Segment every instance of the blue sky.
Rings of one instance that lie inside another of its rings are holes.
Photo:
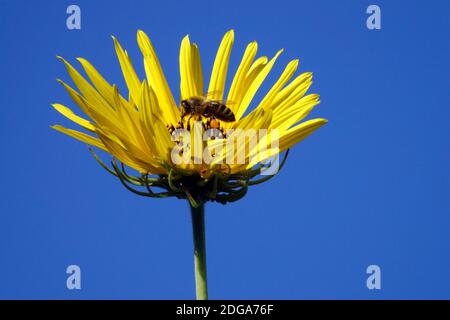
[[[73,63],[78,56],[86,57],[112,82],[125,89],[110,35],[114,34],[128,51],[141,75],[143,70],[136,40],[136,29],[145,29],[154,43],[170,85],[177,96],[179,87],[178,50],[182,37],[187,33],[200,47],[205,72],[209,72],[222,35],[232,27],[237,32],[229,70],[234,72],[247,43],[257,39],[261,54],[272,56],[280,47],[285,50],[262,92],[267,89],[290,59],[300,57],[300,71],[313,71],[315,81],[310,91],[321,95],[322,102],[312,115],[329,119],[327,125],[293,149],[283,171],[268,183],[254,187],[243,200],[226,206],[207,204],[207,249],[210,297],[216,299],[339,299],[450,298],[450,175],[449,164],[450,68],[449,57],[450,3],[446,1],[269,1],[75,1],[81,8],[81,30],[67,30],[66,23],[68,1],[44,1],[39,4],[23,1],[0,0],[2,16],[0,23],[0,68],[3,80],[0,89],[1,121],[0,244],[0,298],[124,299],[194,299],[193,263],[190,218],[187,204],[182,201],[141,198],[124,190],[118,181],[101,169],[91,157],[85,145],[50,129],[51,124],[71,125],[49,106],[54,102],[73,105],[55,78],[70,79],[55,55],[61,55]],[[82,271],[82,290],[66,289],[66,266],[78,264]],[[372,264],[380,265],[382,290],[368,290],[366,286],[366,267]],[[371,4],[380,5],[382,15],[382,30],[368,30],[366,8]]]

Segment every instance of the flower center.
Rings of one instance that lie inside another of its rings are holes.
[[[222,134],[223,138],[226,138],[226,130],[222,126],[220,121],[214,117],[207,117],[200,115],[188,115],[190,116],[181,117],[175,127],[173,124],[167,124],[166,126],[170,134],[172,134],[178,129],[184,129],[189,131],[194,127],[194,122],[198,121],[202,122],[202,126],[204,131],[213,130],[218,130]]]

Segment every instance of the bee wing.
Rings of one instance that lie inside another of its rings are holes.
[[[223,99],[221,100],[213,99],[213,97],[217,95],[219,93],[223,93],[223,91],[219,91],[217,90],[215,91],[210,91],[204,94],[204,99],[210,101],[217,101],[227,106],[233,105],[237,103],[235,102],[234,102],[230,100]]]
[[[210,91],[203,94],[205,95],[203,95],[205,99],[210,100],[216,101],[218,100],[213,98],[218,95],[223,95],[223,91],[217,90],[213,90],[215,91]]]

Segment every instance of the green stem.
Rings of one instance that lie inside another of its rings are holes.
[[[205,229],[204,208],[204,204],[202,204],[196,208],[190,205],[191,210],[192,224],[193,229],[194,251],[195,274],[196,290],[196,296],[197,300],[208,300],[207,279],[206,256]]]

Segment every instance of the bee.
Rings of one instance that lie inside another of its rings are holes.
[[[190,114],[190,118],[196,116],[202,116],[206,118],[216,119],[220,120],[224,122],[235,122],[235,116],[233,112],[225,104],[220,101],[216,100],[211,100],[204,97],[194,97],[181,101],[181,119]]]

